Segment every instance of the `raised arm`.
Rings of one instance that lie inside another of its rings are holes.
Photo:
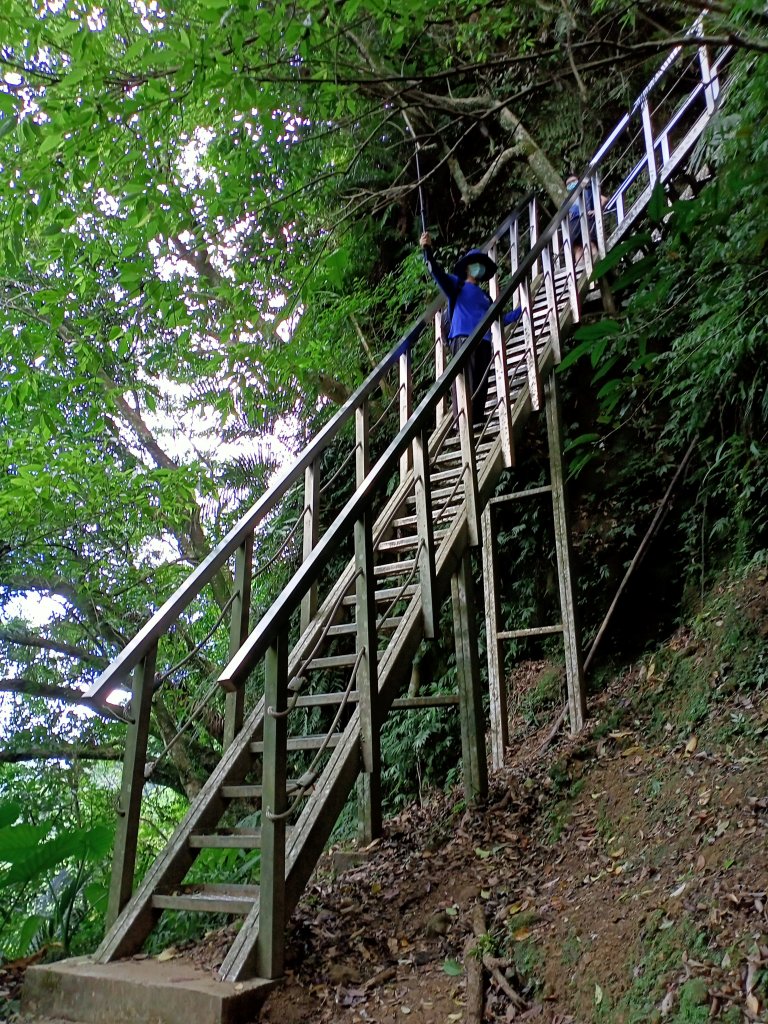
[[[423,232],[418,242],[424,251],[425,261],[430,274],[435,282],[446,297],[451,302],[455,301],[460,291],[460,283],[457,276],[446,272],[437,261],[434,255],[431,237],[428,232]]]

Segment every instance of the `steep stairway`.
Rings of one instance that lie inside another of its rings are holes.
[[[122,959],[137,953],[163,912],[228,914],[243,921],[219,969],[220,1003],[211,995],[210,1020],[234,1019],[264,991],[258,979],[277,979],[283,971],[286,924],[356,784],[364,836],[371,839],[381,830],[379,735],[386,716],[431,704],[456,705],[461,719],[465,787],[469,800],[482,795],[487,777],[468,551],[481,540],[481,515],[503,472],[513,466],[526,422],[552,400],[563,338],[578,320],[594,262],[620,244],[658,190],[674,178],[717,109],[728,49],[713,55],[696,45],[676,48],[593,159],[578,187],[542,231],[536,197],[530,197],[508,216],[485,246],[501,268],[490,287],[494,305],[455,358],[446,364],[438,302],[425,312],[299,458],[161,608],[95,683],[88,697],[102,709],[115,688],[132,688],[107,936],[92,959],[30,971],[25,1004],[39,1013],[77,1013],[80,1020],[104,1020],[99,977],[107,992]],[[229,631],[229,659],[216,681],[226,692],[226,749],[166,847],[134,891],[133,880],[152,700],[166,637],[204,589],[231,580],[218,626]],[[256,623],[251,622],[250,591],[263,532],[303,481],[301,562],[276,601]],[[439,611],[449,595],[453,604],[458,683],[456,693],[427,698],[407,693],[413,658],[422,639],[436,637]],[[472,433],[464,371],[473,347],[489,327],[494,341],[495,374],[482,432]],[[201,850],[252,851],[254,877],[229,883],[188,878]],[[575,265],[567,212],[588,188],[609,198],[595,210],[594,227],[582,212],[582,234],[594,233],[596,254],[587,245],[582,265]],[[349,499],[322,532],[322,495],[329,482],[347,481]],[[576,667],[568,677],[571,729],[580,728],[584,705],[583,681]],[[158,996],[157,1020],[182,1020],[173,998]],[[518,304],[523,317],[504,334],[498,316]],[[247,711],[244,695],[263,681],[263,696]],[[332,448],[337,463],[323,481],[323,456]],[[457,390],[458,423],[450,410],[451,388]],[[87,976],[90,1005],[76,981]]]

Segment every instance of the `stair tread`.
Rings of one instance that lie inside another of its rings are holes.
[[[327,748],[331,749],[337,745],[343,734],[339,732],[336,732],[327,737],[327,734],[323,734],[300,736],[292,736],[287,738],[287,748],[289,752],[293,752],[303,750],[316,750],[322,747],[328,738]],[[263,741],[250,742],[250,750],[254,753],[263,753]]]

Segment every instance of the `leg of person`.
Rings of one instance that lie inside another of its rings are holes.
[[[493,363],[493,346],[489,340],[483,339],[474,351],[472,358],[471,370],[472,390],[473,394],[472,409],[473,426],[483,426],[486,417],[485,411],[490,381],[491,370]]]

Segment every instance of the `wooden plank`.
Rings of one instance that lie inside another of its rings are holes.
[[[418,551],[419,577],[421,603],[425,637],[431,639],[437,635],[439,610],[435,597],[435,544],[433,520],[433,497],[429,469],[428,436],[423,435],[415,437],[413,442],[414,466],[414,485],[416,501],[417,534],[420,544]]]
[[[319,457],[305,468],[302,546],[302,561],[306,561],[310,558],[319,538],[320,494],[320,481],[321,467]],[[317,612],[317,584],[313,583],[302,598],[300,616],[300,631],[305,632]]]
[[[391,702],[391,711],[410,710],[428,708],[455,706],[459,704],[459,698],[458,694],[442,694],[433,696],[397,698]]]
[[[400,427],[404,427],[413,412],[413,393],[412,356],[410,348],[406,348],[401,354],[399,360],[399,405]],[[400,456],[400,479],[404,482],[412,467],[412,454],[410,448],[406,448]]]
[[[252,532],[245,539],[236,552],[235,571],[233,584],[236,595],[232,604],[230,624],[229,657],[233,657],[247,637],[249,629],[251,590],[253,543]],[[225,718],[223,742],[224,749],[228,749],[243,726],[245,696],[244,689],[240,688],[237,692],[226,694],[225,707]]]
[[[398,561],[378,564],[374,568],[374,574],[376,578],[392,576],[404,576],[410,574],[414,567],[415,563],[414,559],[405,558]]]
[[[269,979],[281,977],[284,967],[286,912],[285,888],[287,783],[287,732],[288,660],[289,643],[288,632],[278,633],[275,643],[268,648],[265,660],[265,692],[264,744],[260,879],[260,906],[261,928],[253,948],[254,964],[259,975]]]
[[[562,429],[560,403],[556,373],[552,370],[547,381],[547,400],[546,405],[555,536],[565,656],[570,727],[573,735],[582,729],[586,712],[586,694],[581,651],[577,626],[573,584],[571,572],[571,550],[562,456]]]
[[[341,668],[346,668],[352,666],[355,662],[355,653],[348,654],[318,657],[314,658],[303,666],[303,670],[307,671],[314,670],[321,670]]]
[[[509,735],[506,681],[504,670],[503,650],[499,635],[501,619],[500,588],[497,555],[492,523],[492,503],[484,508],[482,519],[482,535],[483,579],[485,599],[486,646],[487,655],[492,763],[494,768],[502,768]]]
[[[200,833],[191,834],[188,841],[190,848],[198,850],[203,849],[260,849],[262,842],[262,832],[259,828],[246,832],[242,832],[230,834],[210,833],[204,834]]]
[[[407,586],[401,587],[384,588],[375,592],[375,599],[376,603],[384,603],[390,601],[399,596],[403,600],[408,600],[416,594],[418,589],[416,585],[412,584]],[[344,606],[356,606],[357,600],[353,594],[343,600]]]
[[[497,416],[505,466],[512,467],[515,463],[514,443],[511,424],[511,409],[508,392],[509,388],[507,360],[507,353],[501,319],[494,321],[491,328],[494,366],[494,398],[497,404]],[[492,301],[497,301],[500,292],[498,271],[490,281],[489,290]],[[497,251],[495,243],[489,251],[489,256],[497,263]]]
[[[130,707],[131,720],[126,737],[119,811],[117,824],[106,920],[107,928],[111,927],[131,898],[134,878],[143,790],[145,779],[145,768],[157,650],[156,644],[150,647],[142,661],[135,669]]]
[[[248,914],[253,907],[255,901],[254,897],[228,895],[202,892],[196,893],[169,895],[155,895],[152,899],[152,904],[154,908],[193,912],[222,913],[240,916]]]
[[[535,627],[513,630],[500,631],[498,635],[500,639],[507,640],[521,638],[551,635],[564,632],[562,624],[555,624],[541,627]]]
[[[488,791],[487,768],[485,750],[485,732],[482,712],[475,605],[469,553],[466,549],[459,559],[458,567],[451,577],[451,586],[457,671],[457,686],[460,704],[464,790],[467,802],[473,804],[485,798]]]
[[[373,513],[367,507],[354,523],[354,559],[356,575],[355,597],[357,630],[356,639],[356,654],[359,659],[356,682],[360,723],[361,775],[358,792],[359,825],[362,840],[367,843],[380,836],[382,828],[380,728],[381,716],[378,700],[378,657],[376,577],[373,550]],[[369,440],[367,421],[358,416],[358,449],[367,461]],[[412,464],[412,446],[409,450],[408,470]],[[358,471],[358,486],[362,484],[361,475]]]
[[[461,469],[463,477],[463,492],[467,518],[468,530],[470,544],[478,545],[480,535],[480,506],[478,490],[476,452],[473,434],[472,413],[472,399],[468,374],[465,370],[456,377],[457,403],[459,420],[458,429],[461,452]],[[435,492],[433,499],[439,506],[439,500],[444,494]]]
[[[292,752],[306,750],[316,750],[322,747],[327,737],[324,733],[319,735],[295,736],[291,736],[287,738],[287,751]],[[249,747],[252,753],[263,754],[264,750],[264,741],[257,741],[249,744]],[[327,747],[332,748],[339,742],[342,733],[332,733],[328,739]]]

